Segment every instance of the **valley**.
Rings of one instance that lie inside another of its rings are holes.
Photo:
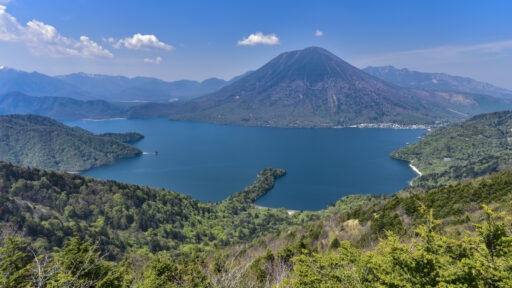
[[[270,1],[66,1],[0,0],[0,288],[393,288],[512,288],[512,84],[511,4],[504,1]]]
[[[316,212],[300,211],[289,213],[284,209],[265,209],[252,204],[271,190],[279,179],[286,179],[287,170],[264,168],[254,183],[221,201],[204,203],[187,196],[167,190],[84,177],[79,175],[40,170],[1,162],[0,167],[0,219],[6,225],[2,232],[2,251],[12,251],[26,268],[36,264],[28,251],[44,251],[53,247],[62,247],[59,253],[50,253],[46,261],[61,271],[50,276],[50,281],[68,281],[65,275],[77,275],[64,265],[68,259],[93,259],[81,262],[80,269],[98,269],[101,273],[80,277],[85,281],[107,281],[119,287],[130,285],[145,287],[154,282],[172,285],[182,283],[187,287],[207,287],[211,285],[259,286],[266,287],[268,283],[290,283],[301,288],[316,284],[335,285],[341,277],[362,287],[376,283],[386,286],[390,277],[401,279],[399,283],[416,283],[420,286],[465,283],[497,283],[506,287],[510,280],[510,234],[505,213],[511,213],[512,177],[510,170],[483,176],[469,175],[465,183],[458,183],[435,189],[414,185],[392,195],[348,195],[324,209]],[[465,134],[469,147],[477,147],[481,137],[472,137],[473,130],[491,123],[501,123],[489,135],[493,137],[510,118],[510,113],[501,112],[477,116],[462,123],[435,130],[421,141],[401,149],[431,147],[431,143],[450,143],[451,133],[459,133],[458,127],[472,126]],[[454,173],[461,168],[449,165],[443,173]],[[8,280],[23,281],[32,274],[27,273]],[[477,157],[479,150],[465,149],[470,157]],[[500,150],[483,150],[501,159]],[[457,157],[458,152],[449,150],[443,156]],[[241,278],[224,278],[233,273],[240,273]],[[23,239],[13,235],[14,231],[23,231]],[[172,271],[179,271],[170,278],[163,276]],[[465,272],[473,267],[480,267],[472,273]],[[498,251],[495,255],[488,242]]]

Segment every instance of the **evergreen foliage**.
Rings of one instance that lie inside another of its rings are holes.
[[[473,179],[491,172],[505,171],[512,168],[512,110],[478,115],[463,122],[437,129],[426,135],[421,141],[392,152],[391,157],[410,161],[424,174],[413,181],[413,185],[430,189],[451,183],[455,183],[462,180]]]
[[[0,160],[46,169],[61,171],[82,171],[97,166],[114,163],[117,158],[133,157],[142,153],[139,149],[123,143],[128,141],[140,139],[142,135],[134,133],[122,134],[113,133],[97,136],[86,130],[76,127],[71,128],[61,123],[46,117],[33,115],[9,115],[0,117]]]

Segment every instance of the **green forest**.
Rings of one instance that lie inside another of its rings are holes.
[[[491,172],[505,171],[512,168],[512,110],[478,115],[465,121],[436,129],[424,137],[421,141],[397,150],[391,153],[392,157],[410,161],[424,174],[412,183],[416,186],[426,188],[432,188],[485,175]]]
[[[144,137],[137,133],[108,133],[100,135],[95,135],[88,131],[77,127],[70,127],[47,117],[32,115],[9,115],[0,117],[0,160],[46,169],[73,172],[86,170],[97,166],[115,163],[115,159],[137,156],[143,152],[138,149],[125,143],[138,141]]]
[[[512,171],[507,169],[508,122],[512,124],[512,113],[502,112],[477,116],[463,122],[435,130],[425,136],[423,140],[394,152],[392,156],[412,161],[425,174],[415,180],[414,185],[392,195],[352,195],[344,197],[322,211],[291,211],[258,207],[252,203],[272,189],[277,178],[286,176],[286,170],[271,168],[262,170],[253,184],[222,201],[205,203],[169,190],[95,179],[78,175],[0,162],[0,287],[446,287],[512,287]],[[141,135],[99,135],[117,142],[140,139]],[[492,156],[500,164],[493,169],[482,169]],[[72,127],[81,135],[89,133]]]
[[[284,170],[266,169],[260,172],[258,180],[247,188],[220,202],[202,203],[180,194],[165,190],[91,179],[80,176],[27,168],[3,162],[1,168],[1,199],[2,241],[0,252],[2,275],[1,283],[6,287],[129,287],[273,287],[376,287],[510,287],[512,271],[511,203],[512,191],[512,172],[502,172],[471,181],[424,192],[402,192],[392,196],[347,196],[325,210],[317,212],[298,212],[290,215],[283,209],[259,209],[250,203],[273,187],[275,177],[284,176]]]

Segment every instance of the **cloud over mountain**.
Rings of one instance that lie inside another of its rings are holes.
[[[265,35],[261,32],[257,32],[250,35],[246,38],[241,39],[243,40],[238,41],[238,45],[241,46],[253,46],[261,44],[264,45],[276,45],[280,44],[279,38],[274,33]]]
[[[123,47],[129,49],[139,50],[153,48],[161,49],[169,51],[174,49],[174,47],[159,40],[155,35],[149,34],[144,35],[137,33],[131,37],[127,37],[118,41],[114,43],[114,48],[119,48]],[[116,40],[109,37],[108,41],[112,42]]]

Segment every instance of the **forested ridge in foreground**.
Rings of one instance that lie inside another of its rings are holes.
[[[78,127],[69,127],[48,117],[33,115],[8,115],[0,117],[0,160],[42,168],[60,171],[70,171],[75,172],[89,169],[97,166],[114,163],[117,158],[133,157],[142,153],[139,149],[124,143],[137,141],[143,138],[142,134],[135,133],[107,133],[100,136]]]
[[[284,226],[303,221],[299,213],[291,218],[285,210],[258,209],[251,203],[274,186],[274,178],[284,175],[285,171],[276,169],[266,169],[260,172],[255,183],[221,202],[203,203],[181,194],[167,190],[95,179],[73,174],[68,174],[23,167],[0,161],[1,221],[12,225],[17,230],[21,231],[37,246],[48,248],[61,247],[65,240],[78,234],[82,240],[100,241],[103,252],[108,252],[108,259],[119,259],[126,254],[135,252],[145,254],[167,250],[179,254],[213,249],[249,240],[264,233],[277,231]]]
[[[406,146],[391,153],[392,157],[410,161],[424,174],[413,181],[413,186],[429,189],[456,182],[476,178],[494,172],[504,171],[512,168],[512,110],[477,115],[463,122],[436,129],[427,135],[419,142]]]
[[[509,161],[508,136],[512,122],[512,112],[500,112],[477,116],[461,123],[442,128],[429,134],[421,141],[392,153],[394,157],[413,161],[424,173],[413,185],[393,195],[350,195],[339,200],[326,209],[314,212],[256,207],[253,202],[273,188],[276,179],[285,175],[286,170],[269,168],[262,170],[252,185],[220,202],[204,203],[172,191],[96,179],[0,162],[0,286],[5,287],[512,287],[512,171],[507,169]],[[113,141],[129,141],[143,136],[135,134],[107,134],[96,136]],[[69,128],[81,135],[90,135],[86,130]]]
[[[95,179],[0,163],[1,217],[3,224],[0,252],[0,283],[6,287],[270,287],[359,287],[509,287],[512,283],[512,247],[511,228],[512,172],[508,171],[425,192],[406,191],[390,196],[350,196],[343,198],[327,209],[317,212],[300,212],[290,215],[283,209],[257,209],[252,202],[273,187],[275,178],[284,175],[284,170],[264,169],[254,184],[221,202],[203,203],[170,191]]]

